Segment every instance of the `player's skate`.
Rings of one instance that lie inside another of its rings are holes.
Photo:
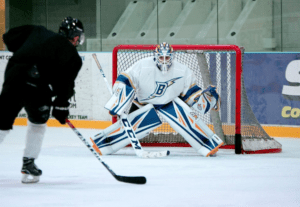
[[[39,182],[39,178],[42,174],[42,170],[38,169],[38,168],[34,163],[34,158],[31,158],[23,157],[23,164],[21,172],[23,175],[22,179],[22,183],[35,183]]]

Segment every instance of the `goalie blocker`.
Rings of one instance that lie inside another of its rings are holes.
[[[200,154],[203,156],[208,156],[216,153],[219,147],[223,144],[222,140],[205,125],[201,119],[198,119],[191,115],[192,109],[184,102],[180,98],[175,98],[175,100],[163,106],[155,106],[149,104],[139,109],[128,115],[128,119],[133,127],[137,138],[141,139],[148,135],[153,130],[163,124],[157,114],[158,113],[169,123],[172,128],[182,135],[185,140]],[[94,144],[93,147],[98,153],[104,155],[111,154],[128,145],[130,141],[124,129],[119,119],[119,121],[99,133],[94,136],[92,140]]]
[[[135,93],[133,88],[126,85],[122,83],[117,82],[114,86],[113,88],[113,92],[112,96],[105,106],[106,109],[110,111],[109,112],[112,116],[119,115],[119,116],[123,114],[127,107],[131,104],[134,97]]]

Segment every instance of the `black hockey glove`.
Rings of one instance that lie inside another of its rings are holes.
[[[61,124],[66,124],[66,119],[68,118],[69,112],[69,103],[61,104],[57,104],[56,101],[54,101],[52,113],[53,117],[57,119]]]

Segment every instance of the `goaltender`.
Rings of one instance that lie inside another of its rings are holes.
[[[219,106],[219,96],[214,86],[210,86],[204,90],[196,85],[196,79],[191,69],[177,61],[172,46],[165,42],[156,47],[153,57],[149,57],[139,60],[124,72],[119,75],[113,88],[113,95],[105,106],[111,115],[122,115],[126,109],[133,102],[137,105],[136,109],[131,108],[128,118],[138,139],[144,138],[148,133],[162,124],[158,114],[175,130],[201,155],[207,157],[216,153],[223,142],[201,119],[192,115],[192,108],[202,114],[205,114],[212,109],[218,110]],[[93,140],[102,154],[111,154],[115,152],[129,144],[129,140],[120,121],[119,121],[94,136]]]

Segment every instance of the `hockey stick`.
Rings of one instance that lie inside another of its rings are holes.
[[[112,95],[112,90],[107,80],[103,70],[102,69],[102,68],[97,58],[96,54],[92,54],[93,57],[97,65],[97,66],[99,69],[102,75],[108,89],[111,95]]]
[[[122,125],[124,126],[124,130],[126,131],[127,135],[130,140],[132,146],[135,152],[138,157],[147,158],[164,157],[169,155],[171,151],[167,150],[168,151],[152,152],[144,151],[138,139],[137,138],[135,133],[127,117],[127,114],[123,113],[120,118],[121,120]]]
[[[138,176],[132,177],[116,175],[110,168],[102,159],[99,154],[95,151],[81,134],[67,118],[66,121],[66,122],[69,126],[77,135],[82,141],[90,150],[95,156],[105,167],[114,177],[116,179],[121,182],[129,183],[134,184],[145,184],[146,182],[146,178],[143,176]]]
[[[155,152],[150,152],[144,151],[138,139],[137,138],[135,133],[125,113],[124,112],[121,116],[121,122],[124,127],[125,130],[132,146],[133,147],[135,152],[138,157],[146,158],[163,157],[167,156],[171,153],[170,152],[169,150],[165,151]],[[103,70],[97,58],[96,54],[92,54],[93,57],[106,83],[107,87],[111,94],[112,95],[113,94],[112,91],[111,87],[109,85]]]

